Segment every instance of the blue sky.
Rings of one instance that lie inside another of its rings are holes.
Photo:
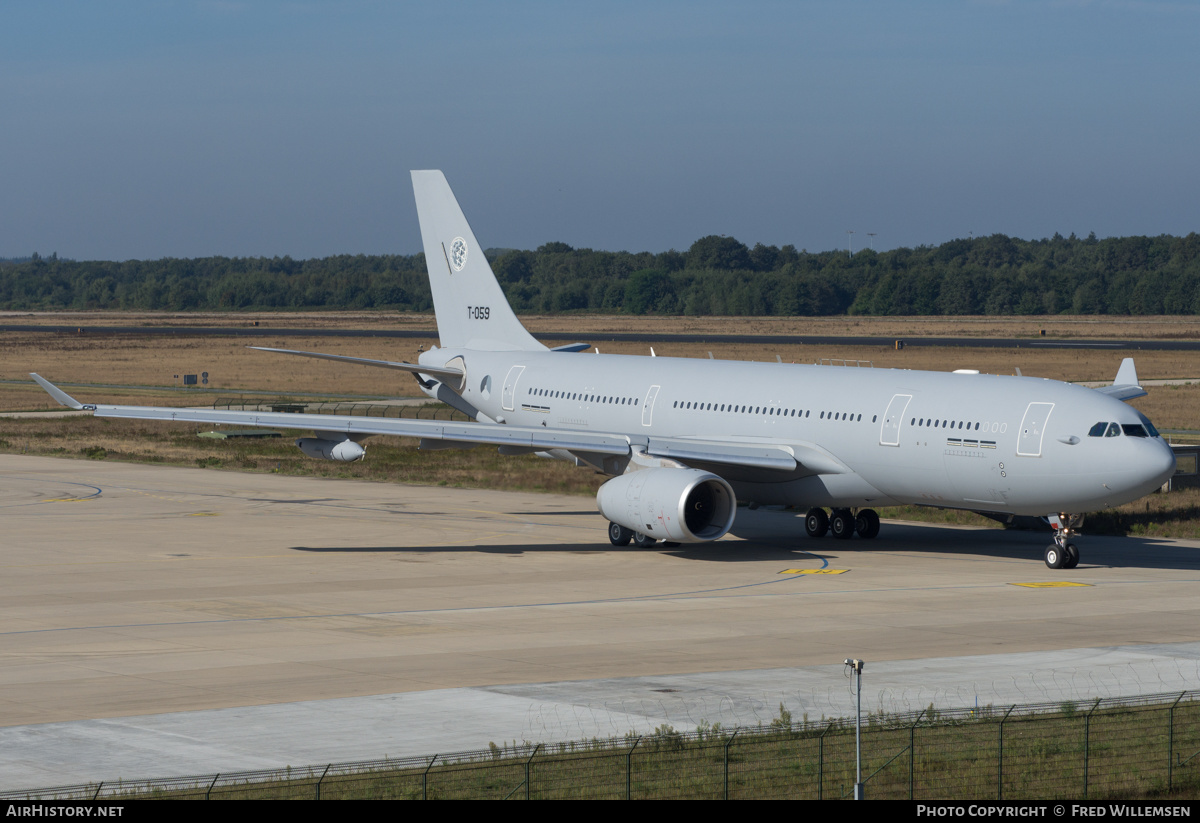
[[[76,259],[413,253],[421,247],[407,170],[442,168],[482,244],[531,248],[553,239],[590,248],[662,251],[713,233],[817,251],[869,242],[880,250],[998,232],[1028,238],[1061,234],[1186,234],[1200,228],[1200,2],[959,2],[525,3],[441,2],[7,2],[0,11],[0,257],[57,252]]]

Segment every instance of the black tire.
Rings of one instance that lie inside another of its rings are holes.
[[[1062,569],[1066,558],[1066,553],[1056,544],[1052,544],[1045,550],[1045,562],[1048,567],[1052,569]]]
[[[805,520],[805,528],[808,536],[816,538],[822,537],[829,531],[829,517],[823,509],[819,508],[812,508],[807,514]]]
[[[612,545],[620,547],[625,546],[629,544],[633,536],[632,530],[626,528],[616,523],[610,522],[608,529],[608,536]]]
[[[1074,543],[1067,543],[1065,549],[1065,556],[1063,568],[1068,569],[1073,569],[1077,567],[1080,560],[1080,556],[1078,548]]]
[[[638,548],[643,549],[653,547],[658,542],[657,539],[640,533],[635,533],[632,539],[634,544]]]
[[[877,512],[871,509],[865,509],[860,511],[855,519],[855,530],[863,539],[872,539],[878,536],[880,529],[880,520]]]
[[[851,513],[847,510],[839,510],[834,512],[830,520],[830,531],[832,536],[837,539],[845,540],[850,539],[853,535],[855,527],[855,520]]]

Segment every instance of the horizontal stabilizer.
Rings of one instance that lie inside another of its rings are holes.
[[[590,348],[590,344],[586,343],[574,343],[552,348],[551,351],[560,352],[579,352],[584,351]]]
[[[357,357],[272,348],[250,346],[246,348],[262,351],[307,357],[355,364],[425,374],[444,380],[460,380],[464,373],[459,369],[439,367],[432,367],[404,362],[376,360]]]

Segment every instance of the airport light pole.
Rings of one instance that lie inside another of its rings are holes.
[[[853,256],[852,245],[852,235],[855,233],[854,230],[847,230],[848,240],[848,250],[849,256]]]
[[[846,659],[843,664],[850,668],[856,679],[855,689],[856,697],[856,780],[854,786],[854,800],[865,800],[861,764],[861,678],[864,665],[864,661],[857,659]]]

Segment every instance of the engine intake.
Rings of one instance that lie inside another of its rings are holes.
[[[725,535],[732,526],[736,512],[736,498],[730,485],[717,475],[695,469],[673,468],[655,468],[635,471],[606,482],[596,494],[599,511],[609,520],[634,531],[659,539],[690,543],[714,541]]]

